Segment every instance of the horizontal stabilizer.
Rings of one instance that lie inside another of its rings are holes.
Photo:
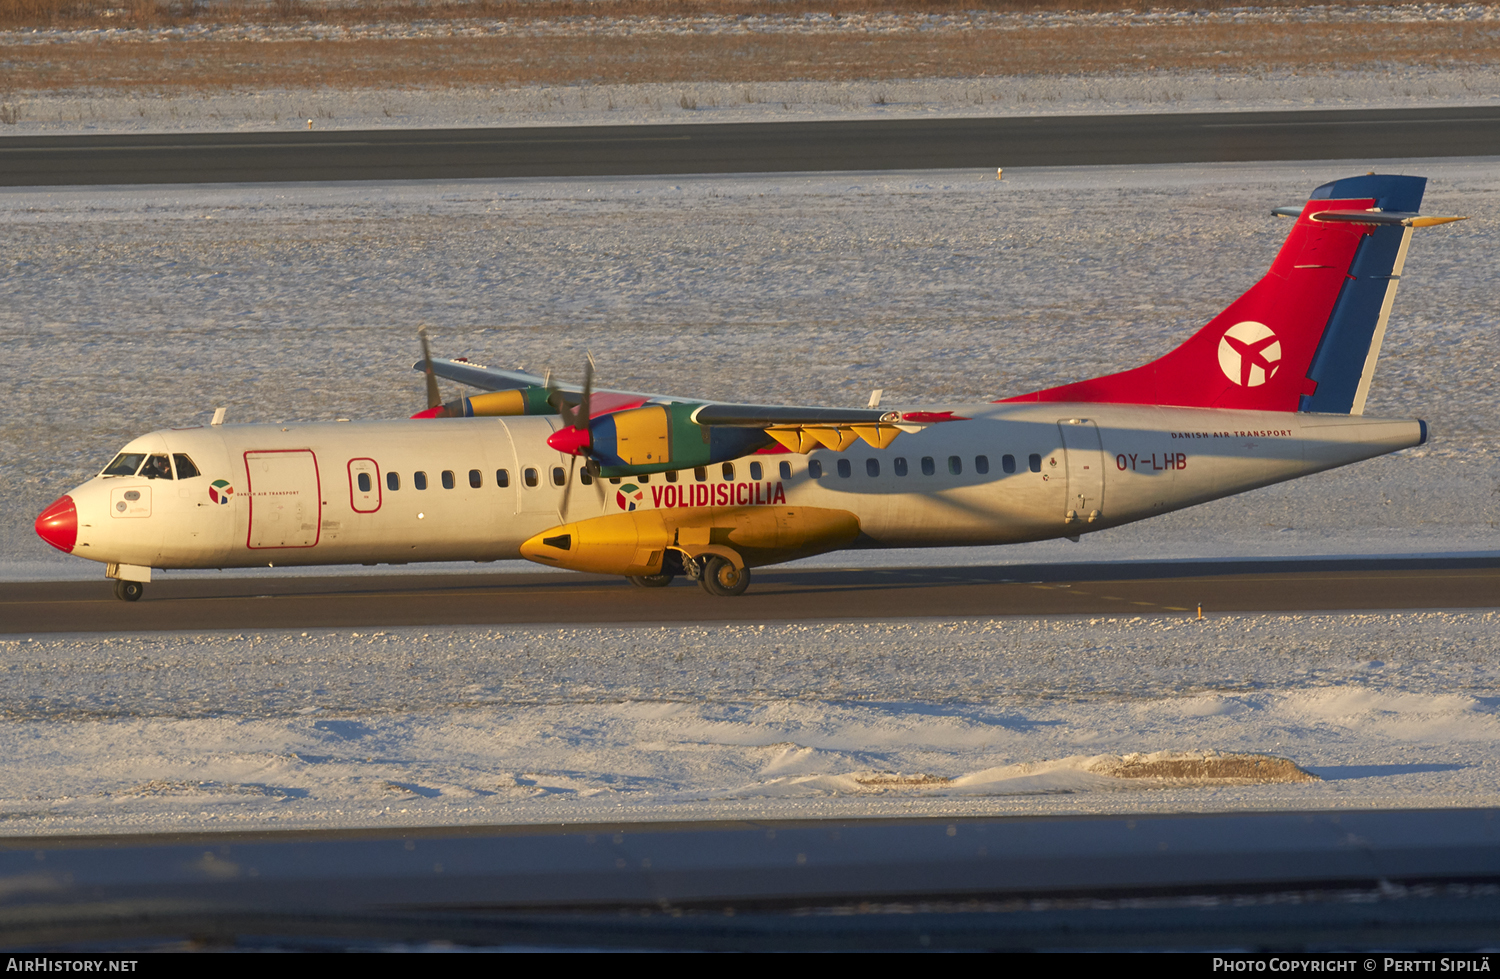
[[[1318,212],[1311,215],[1311,220],[1321,223],[1341,222],[1359,224],[1410,227],[1429,227],[1468,219],[1467,216],[1424,216],[1409,212],[1380,211],[1376,210],[1332,210]]]

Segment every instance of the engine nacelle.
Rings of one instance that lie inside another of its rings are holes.
[[[635,475],[686,469],[732,460],[773,444],[773,439],[760,428],[700,426],[690,418],[702,403],[674,403],[667,405],[648,405],[597,417],[591,423],[593,457],[604,477]]]
[[[549,392],[539,385],[524,388],[487,393],[453,400],[437,407],[421,411],[412,418],[490,417],[505,416],[558,414],[557,409],[548,399]]]
[[[566,524],[538,534],[521,545],[521,555],[534,562],[576,571],[618,575],[653,575],[661,573],[669,552],[676,551],[689,559],[711,554],[722,556],[741,568],[770,565],[845,547],[858,537],[860,529],[856,515],[844,510],[783,505],[728,508],[677,508],[612,514]]]

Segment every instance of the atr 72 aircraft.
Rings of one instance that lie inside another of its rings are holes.
[[[683,574],[716,596],[739,595],[754,568],[839,549],[998,544],[1078,536],[1425,443],[1426,423],[1362,415],[1413,229],[1462,219],[1418,215],[1425,178],[1369,174],[1322,185],[1303,206],[1274,209],[1296,222],[1266,276],[1178,348],[1139,368],[987,403],[908,407],[822,408],[733,404],[593,389],[591,368],[580,388],[529,374],[431,357],[422,338],[429,408],[406,421],[224,426],[222,408],[209,426],[156,431],[131,441],[98,475],[54,502],[35,521],[39,536],[64,552],[102,562],[119,598],[138,600],[154,569],[527,559],[547,566],[623,576],[643,587],[663,586]],[[490,392],[441,404],[437,376]]]

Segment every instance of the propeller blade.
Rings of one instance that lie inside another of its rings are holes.
[[[578,457],[576,455],[571,457],[567,479],[562,500],[558,511],[559,523],[567,523],[566,515],[568,511]]]
[[[418,331],[425,370],[426,393],[428,409],[439,407],[443,403],[432,364],[427,334],[425,325],[420,325]]]
[[[592,438],[590,422],[592,416],[591,407],[594,367],[591,355],[586,361],[584,385],[582,395],[574,421],[576,427],[590,428],[589,448],[592,449]]]

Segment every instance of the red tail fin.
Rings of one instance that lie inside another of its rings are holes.
[[[1002,400],[1011,401],[1119,403],[1284,411],[1309,410],[1349,412],[1362,376],[1373,370],[1370,345],[1378,341],[1410,231],[1408,227],[1311,220],[1313,214],[1329,211],[1416,211],[1426,182],[1422,178],[1373,176],[1338,181],[1319,188],[1304,208],[1265,277],[1179,347],[1155,361],[1135,369]]]

